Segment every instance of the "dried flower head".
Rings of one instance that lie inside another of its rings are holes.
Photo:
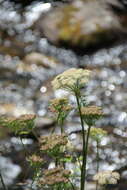
[[[5,126],[7,126],[11,123],[16,120],[16,117],[11,117],[1,116],[0,119],[0,125]]]
[[[98,173],[93,177],[93,181],[94,180],[98,182],[98,184],[102,185],[109,184],[117,184],[117,182],[120,178],[120,176],[118,172],[108,171],[103,171]]]
[[[107,131],[103,130],[104,129],[92,127],[90,131],[90,134],[91,138],[92,138],[97,141],[101,141],[102,138],[107,135]]]
[[[30,162],[30,165],[34,167],[38,167],[39,165],[39,167],[43,165],[45,161],[44,160],[44,159],[37,155],[34,154],[30,156],[26,159]]]
[[[24,114],[22,115],[16,119],[27,122],[28,121],[34,120],[36,117],[36,115],[34,114]]]
[[[77,81],[79,85],[81,88],[84,84],[88,83],[90,77],[90,73],[92,73],[88,70],[80,69],[72,68],[68,70],[63,72],[64,73],[60,74],[57,76],[56,77],[52,82],[52,85],[55,90],[58,89],[62,89],[71,90],[71,88],[75,86],[76,84],[77,86]]]
[[[67,135],[65,134],[58,135],[56,134],[51,134],[53,135],[45,136],[40,137],[39,141],[40,143],[40,150],[46,152],[53,152],[54,148],[56,151],[56,153],[62,150],[62,146],[63,148],[68,142]]]
[[[101,107],[93,106],[88,106],[86,107],[82,107],[81,110],[82,115],[85,121],[89,126],[90,123],[90,125],[94,124],[95,121],[99,119],[103,116],[103,113]]]
[[[22,115],[19,117],[0,117],[0,123],[3,127],[4,126],[8,127],[17,134],[25,134],[31,131],[34,126],[34,121],[36,117],[36,115],[32,114],[24,114],[26,115]]]
[[[42,186],[46,185],[51,186],[62,183],[66,183],[69,182],[68,178],[71,172],[69,170],[65,170],[65,169],[61,167],[56,167],[58,168],[48,169],[50,170],[45,170],[44,173],[43,177],[38,181],[40,182],[38,182],[40,186]]]
[[[54,112],[58,112],[56,113],[61,112],[63,111],[64,112],[68,112],[72,110],[72,106],[70,105],[69,104],[68,99],[66,98],[54,98],[56,99],[52,99],[50,102],[50,106],[49,107],[50,111]]]
[[[89,115],[92,116],[96,116],[94,117],[98,116],[102,116],[103,114],[101,107],[93,106],[90,106],[86,107],[82,107],[81,109],[82,115],[89,116]]]

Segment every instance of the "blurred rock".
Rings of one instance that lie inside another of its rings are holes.
[[[113,1],[109,0],[106,0],[106,4],[107,3],[110,5],[114,12],[121,14],[122,13],[127,13],[127,1],[125,0],[111,0]]]
[[[87,189],[90,190],[95,190],[96,188],[96,184],[95,183],[87,182]]]
[[[3,139],[7,138],[9,135],[9,130],[5,127],[0,126],[0,140]],[[0,154],[2,152],[1,147],[0,145]]]
[[[108,4],[106,4],[102,1],[95,1],[97,0],[90,1],[86,1],[76,0],[69,4],[63,5],[59,7],[55,8],[54,8],[49,12],[46,14],[41,16],[37,23],[37,26],[40,30],[48,39],[51,42],[58,45],[65,45],[73,47],[91,47],[99,45],[104,45],[110,42],[110,43],[114,40],[121,38],[121,34],[123,34],[123,30],[121,22],[123,22],[123,17],[121,21],[117,15],[109,8],[108,9]],[[124,25],[125,27],[125,22]]]
[[[22,105],[19,106],[13,103],[4,103],[6,104],[2,103],[4,104],[0,104],[0,115],[17,116],[15,117],[17,117],[23,114],[32,113],[34,113],[33,108],[32,110],[31,106],[29,107],[27,106],[25,107]]]
[[[8,185],[12,184],[14,179],[18,176],[21,171],[21,170],[20,166],[19,166],[15,164],[13,164],[11,160],[2,156],[0,156],[0,170],[2,173],[3,178],[6,185]],[[1,190],[1,186],[2,186],[0,182],[0,188]]]
[[[38,65],[36,66],[41,66],[45,68],[53,68],[57,66],[58,62],[55,58],[48,56],[45,55],[40,53],[34,52],[31,53],[25,56],[24,61],[25,63],[30,65],[33,64]]]
[[[54,126],[55,122],[53,119],[54,118],[44,117],[38,117],[36,120],[36,124],[35,124],[38,129],[40,128],[40,129],[44,128],[42,129],[47,128],[48,129],[49,128],[53,126]]]

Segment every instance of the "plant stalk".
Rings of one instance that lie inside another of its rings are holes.
[[[97,140],[96,144],[97,142],[97,156],[96,154],[97,162],[97,166],[96,171],[98,174],[99,170],[99,142]]]
[[[36,140],[38,141],[38,136],[35,131],[36,130],[32,129],[32,132]]]
[[[71,180],[69,178],[69,181],[71,185],[73,190],[75,190],[75,187]]]
[[[85,150],[84,161],[83,165],[84,169],[84,173],[83,176],[84,174],[84,179],[86,179],[86,171],[87,159],[88,151],[89,139],[91,126],[88,126],[87,136],[86,137]],[[81,190],[85,190],[85,182],[84,184],[84,189]]]
[[[96,144],[96,150],[97,148],[96,152],[96,156],[97,162],[96,171],[98,174],[99,170],[99,143],[97,139]],[[96,182],[96,190],[98,189],[98,182]]]
[[[7,188],[4,182],[3,177],[1,171],[0,173],[0,177],[2,185],[4,190],[7,190]]]
[[[82,130],[83,140],[83,147],[82,151],[83,161],[81,168],[81,177],[80,186],[80,190],[85,190],[85,175],[84,177],[85,171],[85,167],[84,169],[85,161],[85,151],[86,153],[85,148],[85,134],[84,123],[81,111],[81,106],[78,94],[75,92],[76,99],[79,113]]]
[[[63,126],[63,120],[62,120],[60,125],[61,133],[62,135],[64,133]]]
[[[21,143],[24,151],[25,157],[27,157],[27,151],[25,145],[24,145],[22,137],[20,136]]]

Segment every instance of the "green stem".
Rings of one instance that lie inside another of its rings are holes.
[[[71,180],[69,178],[69,181],[71,185],[73,190],[75,190],[75,187]]]
[[[32,132],[38,142],[38,136],[35,131],[36,130],[32,129]]]
[[[26,158],[27,156],[27,151],[25,146],[21,137],[20,136],[21,144],[22,144],[25,155]]]
[[[0,177],[2,185],[4,190],[7,190],[7,188],[4,182],[3,177],[0,171]]]
[[[103,185],[102,190],[106,190],[106,185]]]
[[[57,168],[58,164],[58,158],[56,158],[55,161],[55,165]]]
[[[83,163],[84,171],[83,176],[84,174],[84,179],[86,179],[86,171],[87,159],[88,151],[89,139],[91,126],[88,126],[88,128],[86,140],[85,152],[85,156],[83,157],[85,158]],[[82,190],[85,190],[85,182],[84,185],[84,189]]]
[[[32,181],[31,185],[31,189],[33,190],[33,185],[37,177],[38,169],[37,167],[35,170],[35,171]],[[39,179],[39,176],[38,177]]]
[[[56,126],[54,127],[53,125],[53,129],[51,131],[51,135],[55,132]]]
[[[85,134],[84,123],[81,111],[81,106],[78,93],[75,92],[76,99],[79,113],[82,130],[83,140],[83,147],[82,151],[83,161],[81,169],[81,177],[80,186],[80,190],[84,190],[85,188],[85,177],[84,179],[85,169],[84,167],[85,163]]]
[[[96,149],[97,149],[96,154],[97,164],[96,171],[98,174],[99,170],[99,143],[97,139],[96,144]],[[96,182],[96,190],[98,189],[98,182]]]
[[[65,133],[64,132],[63,127],[63,122],[62,120],[60,126],[61,130],[61,134]]]
[[[63,127],[64,120],[61,118],[61,113],[60,111],[58,117],[57,121],[60,126],[61,134],[64,132]]]
[[[78,156],[76,160],[78,161],[78,163],[80,168],[80,172],[82,167],[82,166],[80,161]]]
[[[22,145],[25,157],[26,159],[28,155],[28,154],[27,150],[23,142],[23,140],[21,136],[20,135],[20,140]],[[31,168],[27,168],[25,174],[23,178],[23,181],[25,179],[28,173],[28,170]],[[26,164],[25,163],[25,159],[23,163],[23,167],[24,169]]]
[[[59,120],[61,116],[61,112],[59,112],[57,117],[57,121],[58,125],[60,124],[60,126],[61,134],[64,132],[63,127],[63,121],[60,121],[60,123],[59,122]],[[55,131],[56,127],[57,126],[55,126],[51,132],[52,135]]]
[[[99,142],[97,140],[96,144],[97,142],[97,156],[96,154],[97,160],[97,169],[96,169],[98,174],[99,170]]]

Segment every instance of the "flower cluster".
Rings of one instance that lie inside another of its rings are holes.
[[[68,140],[66,134],[56,135],[58,134],[53,134],[49,136],[44,136],[40,137],[39,141],[41,146],[40,145],[40,150],[45,152],[49,152],[53,150],[54,149],[60,150],[60,148],[65,146],[68,142]]]
[[[102,116],[103,114],[101,107],[93,106],[89,106],[85,107],[82,107],[81,110],[83,116],[87,116],[96,117]]]
[[[36,118],[36,115],[34,114],[24,114],[22,115],[16,119],[19,120],[23,122],[23,121],[27,122],[32,120]]]
[[[95,106],[89,106],[85,107],[81,107],[81,113],[86,123],[86,124],[91,125],[93,125],[94,124],[96,120],[100,119],[103,115],[103,113],[101,107]]]
[[[52,186],[57,184],[66,183],[68,182],[68,178],[71,172],[69,170],[65,170],[65,169],[61,167],[56,167],[58,168],[48,169],[50,170],[45,170],[44,173],[43,177],[39,180],[39,185],[42,186],[47,185]]]
[[[66,98],[54,98],[56,99],[52,99],[50,102],[50,106],[49,107],[50,111],[54,112],[58,112],[57,113],[62,111],[67,112],[71,111],[72,110],[72,106],[70,105],[69,104],[68,99]]]
[[[93,178],[94,180],[98,182],[98,184],[102,185],[109,184],[117,184],[117,182],[120,178],[120,176],[118,172],[108,171],[104,171],[97,173]]]
[[[97,141],[101,141],[102,138],[107,135],[107,131],[103,130],[104,129],[92,127],[90,131],[90,134],[91,138]]]
[[[0,123],[3,127],[4,126],[8,127],[17,134],[26,134],[30,132],[34,126],[34,121],[36,117],[36,115],[32,114],[24,114],[26,115],[22,115],[19,117],[0,117]]]
[[[30,162],[30,164],[31,166],[36,167],[41,167],[44,163],[45,162],[44,159],[37,155],[34,154],[30,156],[26,159]]]
[[[68,99],[64,97],[65,98],[57,98],[53,99],[50,101],[50,105],[49,107],[50,111],[55,113],[56,115],[57,121],[59,125],[60,123],[61,128],[61,132],[63,132],[63,128],[62,128],[64,120],[65,120],[69,113],[73,108],[69,103]]]
[[[77,85],[77,82],[80,86],[81,87],[89,81],[90,75],[91,72],[89,70],[79,69],[72,68],[68,70],[57,76],[56,77],[52,82],[52,85],[55,90],[58,89],[63,89],[70,90],[75,86]]]

